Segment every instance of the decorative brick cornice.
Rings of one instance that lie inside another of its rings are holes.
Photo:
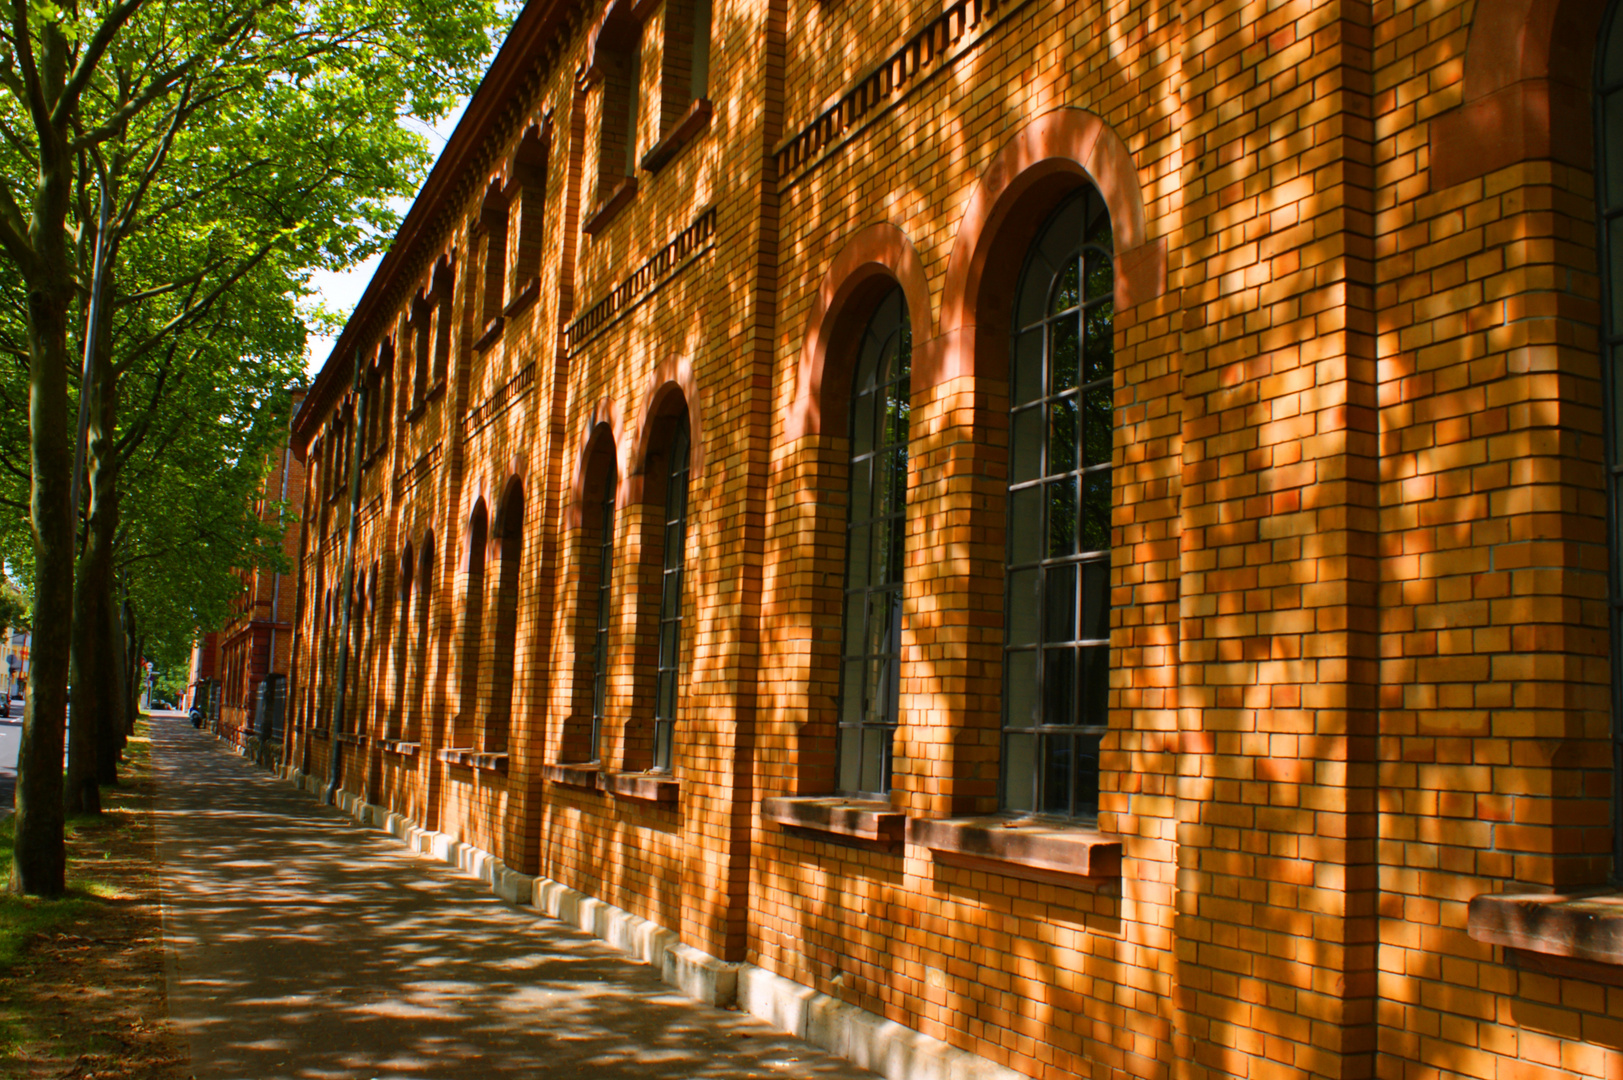
[[[587,309],[566,331],[566,350],[573,352],[659,287],[694,258],[712,246],[716,229],[716,209],[712,207],[703,211],[693,224],[679,233],[605,297]]]

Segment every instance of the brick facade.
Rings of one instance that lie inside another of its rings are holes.
[[[1612,872],[1606,501],[1590,96],[1600,0],[991,1],[846,7],[826,0],[530,2],[295,420],[294,445],[311,472],[303,503],[287,765],[660,925],[711,957],[754,964],[1034,1077],[1623,1078],[1623,968],[1490,944],[1470,936],[1473,897],[1606,886]],[[1108,689],[1096,818],[1001,818],[1008,627],[1004,568],[1025,524],[1007,511],[1019,453],[1011,353],[1022,267],[1055,208],[1090,184],[1109,211],[1113,273]],[[836,797],[856,342],[881,297],[901,289],[911,349],[899,660],[888,798]],[[674,758],[660,770],[662,626],[680,625]],[[603,662],[596,662],[605,496],[613,498]],[[691,437],[684,512],[671,473],[683,424]]]

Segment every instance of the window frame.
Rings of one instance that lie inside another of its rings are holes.
[[[1114,237],[1108,207],[1099,189],[1086,184],[1065,196],[1046,216],[1026,250],[1010,316],[1009,409],[1004,597],[1003,684],[1000,733],[999,806],[1002,811],[1086,823],[1098,820],[1099,748],[1109,722],[1111,518],[1114,486]],[[1073,385],[1054,384],[1056,336],[1071,319],[1075,328]],[[1088,378],[1088,315],[1105,311],[1105,369]],[[1067,550],[1057,550],[1050,524],[1056,497],[1064,500],[1067,483],[1075,515]],[[1074,403],[1069,466],[1050,459],[1063,443],[1049,417],[1065,415],[1067,403]],[[1054,758],[1046,748],[1056,740],[1066,740],[1064,806],[1050,791]],[[1103,456],[1086,418],[1089,397],[1111,410]],[[1035,394],[1026,385],[1021,348],[1034,332],[1039,337]],[[1034,473],[1022,472],[1024,416],[1036,416]],[[1025,655],[1030,655],[1028,722],[1017,723],[1015,684],[1028,678]],[[1070,578],[1069,614],[1058,621],[1049,599]],[[1056,310],[1057,291],[1074,267],[1076,300]],[[1068,700],[1072,721],[1050,722],[1054,696]],[[1041,284],[1041,313],[1028,319],[1030,289]],[[1040,260],[1059,264],[1045,281],[1034,281]],[[1074,244],[1060,233],[1072,213],[1079,227]],[[1034,513],[1043,524],[1031,549],[1029,520]],[[1089,281],[1090,266],[1105,270],[1102,287]],[[1029,580],[1029,607],[1019,603],[1018,590]],[[1068,253],[1050,261],[1047,253],[1055,243]],[[1091,242],[1101,221],[1105,246]],[[1097,478],[1104,477],[1101,519]],[[1069,669],[1070,681],[1050,677]],[[1088,546],[1091,500],[1093,546]]]
[[[691,465],[691,435],[686,411],[679,414],[670,438],[665,498],[662,508],[662,562],[659,619],[656,632],[657,654],[651,773],[671,773],[674,767],[674,738],[681,685],[682,638],[685,579],[685,553],[688,517],[689,480]]]

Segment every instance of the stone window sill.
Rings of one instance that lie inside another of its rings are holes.
[[[1471,939],[1527,952],[1610,965],[1623,965],[1623,894],[1609,888],[1579,893],[1553,894],[1480,895],[1469,901],[1468,930]]]
[[[366,747],[369,738],[363,734],[344,732],[338,735],[338,741],[346,745],[350,745],[358,747]]]
[[[323,741],[330,739],[331,735],[330,731],[324,727],[314,727],[307,730],[307,737]]]
[[[485,324],[482,334],[473,344],[473,349],[477,352],[483,352],[487,350],[501,337],[505,323],[504,316],[497,315]]]
[[[600,788],[617,797],[673,806],[677,803],[680,791],[680,782],[668,775],[641,773],[600,773],[598,783]]]
[[[396,739],[383,739],[378,743],[385,753],[409,758],[417,757],[421,748],[419,742],[412,742]]]
[[[641,169],[656,174],[689,142],[709,126],[713,110],[712,102],[707,98],[700,97],[693,100],[687,112],[671,131],[652,146],[640,160]]]
[[[414,404],[407,414],[407,423],[413,422],[422,416],[431,402],[445,392],[445,380],[442,376],[433,386],[428,389],[421,399]]]
[[[930,849],[937,860],[946,864],[1050,884],[1080,888],[1121,877],[1121,843],[1118,839],[1081,827],[1031,819],[986,817],[948,820],[911,819],[906,827],[909,842]]]
[[[448,748],[437,751],[437,756],[440,761],[454,765],[458,765],[481,771],[500,773],[505,775],[508,771],[509,757],[508,753],[481,753],[468,748]]]
[[[907,816],[891,809],[887,802],[836,797],[782,797],[765,799],[762,803],[762,816],[789,830],[822,833],[862,840],[893,847],[903,842]]]
[[[608,225],[626,205],[630,204],[637,191],[637,179],[633,176],[628,176],[621,179],[609,193],[601,199],[581,228],[587,235],[594,236]]]
[[[539,277],[532,277],[514,296],[503,310],[503,316],[507,318],[513,317],[535,302],[539,298],[540,286]]]
[[[598,763],[571,763],[567,764],[548,764],[543,766],[542,771],[543,778],[554,784],[586,790],[598,790],[600,772]]]

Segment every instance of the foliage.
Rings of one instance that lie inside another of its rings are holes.
[[[7,579],[0,579],[0,629],[6,629],[14,632],[30,630],[32,621],[32,603],[28,595],[15,583]]]

